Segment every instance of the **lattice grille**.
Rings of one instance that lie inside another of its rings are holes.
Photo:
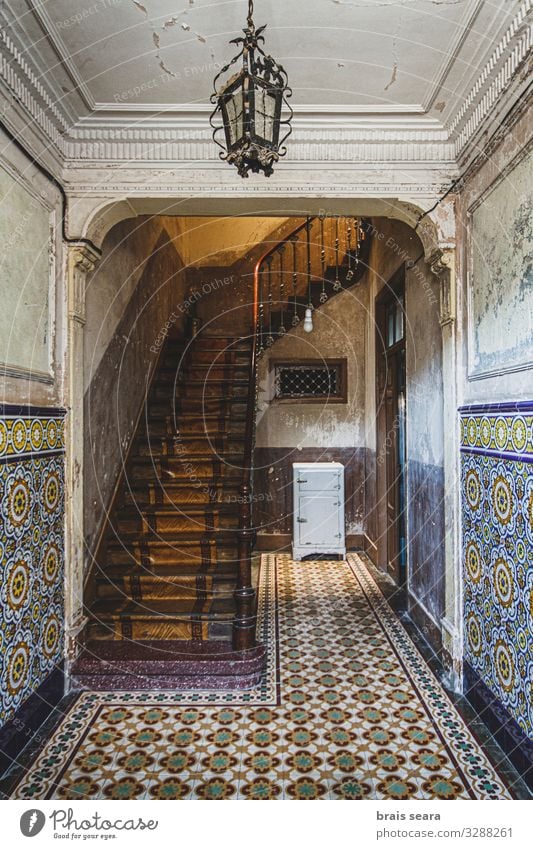
[[[295,365],[293,366],[277,366],[275,370],[275,398],[319,398],[338,397],[340,393],[339,366]]]

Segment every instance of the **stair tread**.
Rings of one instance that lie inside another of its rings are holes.
[[[186,343],[175,338],[169,340],[154,378],[128,462],[127,473],[109,525],[107,539],[99,557],[94,578],[95,599],[87,608],[88,622],[85,636],[99,648],[139,640],[210,640],[228,640],[235,611],[234,591],[239,573],[239,502],[236,495],[242,482],[243,442],[248,397],[250,338],[237,338],[225,333],[204,334]]]
[[[162,578],[167,579],[195,579],[200,575],[204,575],[216,581],[236,575],[237,568],[236,561],[217,562],[201,571],[192,571],[189,564],[180,565],[174,564],[158,567],[155,572],[153,565],[149,568],[138,564],[134,570],[130,565],[126,568],[114,565],[99,569],[96,573],[97,580],[106,580],[112,577],[121,578],[128,574],[154,579]]]
[[[234,652],[230,643],[220,642],[221,643],[163,640],[153,640],[151,641],[138,641],[132,644],[125,645],[118,641],[114,642],[110,641],[104,645],[95,641],[90,641],[81,653],[75,663],[75,667],[82,665],[85,660],[144,660],[153,661],[170,659],[193,660],[203,657],[207,660],[214,656],[218,662],[225,658],[233,659],[237,656],[242,658],[242,653]]]
[[[120,608],[115,600],[99,599],[94,602],[89,610],[93,615],[103,618],[119,619],[123,617],[146,619],[165,619],[190,618],[213,619],[226,618],[234,614],[234,604],[233,599],[224,598],[214,602],[207,600],[197,603],[196,599],[152,599],[142,602],[136,602],[132,600],[125,600]],[[207,610],[196,610],[195,607],[199,607],[203,604],[211,608]]]
[[[180,505],[174,501],[172,504],[152,504],[144,506],[140,510],[136,510],[134,505],[125,505],[118,510],[121,514],[125,511],[129,511],[132,518],[136,518],[141,515],[148,515],[159,514],[167,516],[201,515],[206,512],[221,513],[228,513],[235,509],[237,502],[227,502],[209,503],[205,504],[192,502],[184,502]]]

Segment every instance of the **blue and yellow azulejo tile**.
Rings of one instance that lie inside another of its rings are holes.
[[[19,459],[36,453],[53,452],[62,453],[64,449],[64,423],[63,412],[48,416],[6,416],[0,417],[0,458],[11,457]]]
[[[60,416],[40,416],[6,417],[0,418],[0,644],[1,649],[0,682],[2,691],[0,705],[0,725],[12,718],[16,710],[45,679],[62,657],[63,620],[64,530],[64,491],[63,422]]]
[[[529,455],[533,457],[533,411],[521,410],[515,413],[496,408],[492,411],[488,408],[483,408],[483,412],[477,414],[472,410],[461,417],[461,445],[465,448],[479,449],[488,452],[499,454],[503,452]]]
[[[477,413],[472,407],[463,413],[461,422],[463,565],[464,591],[465,658],[526,734],[533,738],[533,645],[530,636],[533,631],[533,459],[532,436],[533,406],[523,404],[514,412],[496,406],[493,412],[485,406]]]

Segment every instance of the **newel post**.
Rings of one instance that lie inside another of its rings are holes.
[[[241,503],[240,528],[238,533],[239,545],[239,572],[237,588],[234,594],[236,605],[236,613],[233,625],[233,649],[240,651],[250,650],[256,646],[256,593],[252,585],[252,553],[254,537],[254,532],[252,524],[251,484],[244,483],[240,489]]]

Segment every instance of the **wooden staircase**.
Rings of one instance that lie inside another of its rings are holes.
[[[273,248],[264,256],[258,268],[258,295],[259,299],[258,320],[259,350],[270,347],[279,338],[302,322],[307,308],[318,309],[336,295],[358,284],[367,270],[370,250],[370,239],[368,235],[368,223],[365,219],[323,218],[309,218],[288,237]]]
[[[248,686],[256,681],[261,670],[262,648],[253,648],[244,658],[232,650],[231,638],[236,612],[234,593],[238,583],[241,498],[252,339],[202,334],[189,342],[171,337],[163,350],[125,468],[122,481],[94,572],[83,651],[71,671],[77,686],[99,688],[126,686],[198,686],[208,680],[218,686]]]
[[[204,331],[189,342],[170,337],[161,356],[127,463],[102,546],[97,554],[81,654],[69,669],[72,685],[96,689],[229,688],[253,686],[261,676],[265,650],[256,640],[256,596],[251,579],[251,562],[255,533],[252,512],[252,493],[257,361],[261,351],[301,321],[307,308],[316,309],[339,292],[360,282],[370,256],[366,222],[357,218],[306,219],[305,223],[264,255],[255,267],[250,335],[242,338]]]

